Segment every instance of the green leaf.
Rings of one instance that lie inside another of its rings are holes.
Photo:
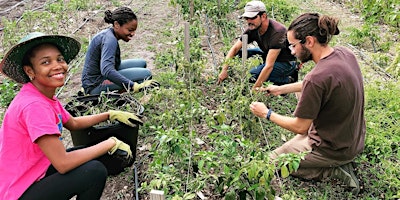
[[[266,195],[266,192],[264,188],[262,187],[258,187],[256,190],[255,199],[258,200],[264,200]]]
[[[285,166],[287,165],[283,165],[281,168],[281,175],[284,179],[285,178],[289,176],[289,172],[287,167]]]
[[[230,168],[228,166],[224,165],[224,173],[226,174],[230,174]]]
[[[293,170],[296,171],[297,171],[297,170],[299,167],[300,161],[296,160],[295,159],[292,163]]]
[[[225,200],[236,200],[236,193],[233,191],[229,191],[229,192],[225,194]]]
[[[204,160],[200,160],[198,163],[198,167],[200,171],[203,171],[204,164]]]
[[[182,199],[179,195],[175,195],[172,199],[173,200],[182,200]]]
[[[250,180],[254,179],[256,175],[257,169],[257,168],[253,166],[249,168],[248,171],[248,177]]]
[[[183,197],[183,199],[187,200],[194,199],[196,196],[196,194],[192,193],[186,193]]]

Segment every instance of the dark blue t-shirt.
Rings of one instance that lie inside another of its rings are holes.
[[[84,66],[82,74],[82,86],[85,90],[87,92],[91,90],[99,85],[105,80],[109,80],[114,83],[122,87],[133,87],[134,83],[125,77],[120,74],[117,70],[121,62],[120,53],[120,49],[118,41],[115,36],[113,28],[109,28],[102,31],[95,35],[89,45],[88,50],[86,54]]]

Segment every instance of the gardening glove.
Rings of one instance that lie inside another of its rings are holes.
[[[158,88],[160,85],[157,81],[153,80],[147,80],[141,83],[136,83],[135,81],[133,88],[133,89],[135,93],[145,90],[154,88]]]
[[[109,119],[112,123],[115,119],[116,120],[129,126],[134,127],[135,127],[134,123],[139,123],[137,124],[143,125],[143,121],[136,116],[135,114],[128,112],[123,111],[109,110]]]
[[[127,153],[126,158],[127,159],[131,159],[132,157],[132,152],[129,145],[121,141],[115,137],[109,137],[114,140],[116,144],[107,152],[111,155],[112,155],[119,150]]]

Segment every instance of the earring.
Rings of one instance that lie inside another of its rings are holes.
[[[33,76],[29,76],[30,81],[34,80],[36,78],[34,76],[32,77]]]

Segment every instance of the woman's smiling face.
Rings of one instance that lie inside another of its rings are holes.
[[[114,29],[117,39],[121,39],[126,42],[130,41],[135,34],[138,24],[137,20],[132,20],[128,22],[123,24],[124,25],[119,25],[118,22],[114,22],[118,25],[114,25]]]
[[[55,45],[51,44],[42,44],[36,47],[35,47],[31,54],[29,59],[32,66],[24,66],[24,69],[28,76],[32,78],[31,82],[40,90],[52,91],[59,87],[63,86],[67,76],[68,66],[63,56],[59,50]]]

